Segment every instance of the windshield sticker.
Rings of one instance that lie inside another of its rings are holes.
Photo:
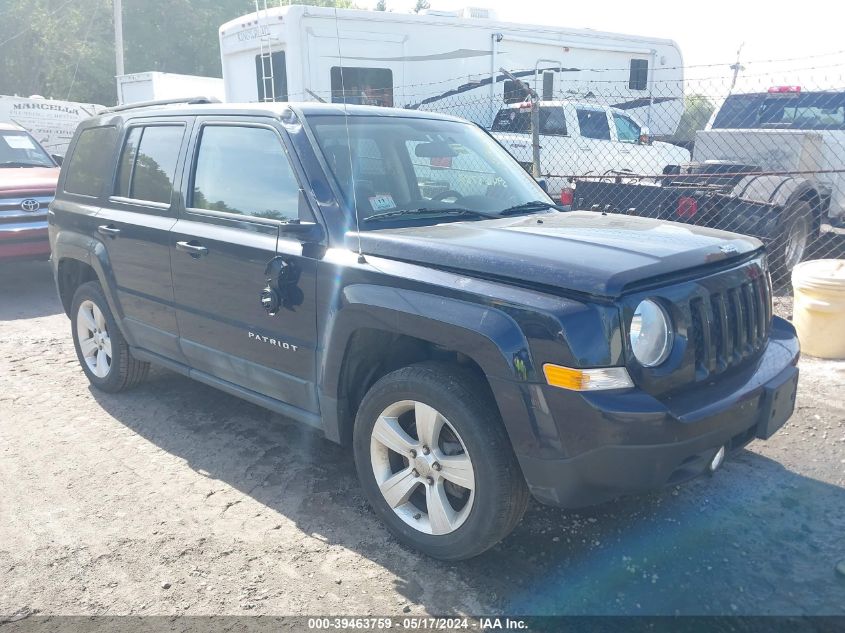
[[[22,135],[9,135],[4,137],[4,139],[10,148],[17,149],[36,149],[32,141],[29,137]]]
[[[375,196],[369,197],[370,204],[373,210],[380,211],[397,208],[391,194],[379,194]]]

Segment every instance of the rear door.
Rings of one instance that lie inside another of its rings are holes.
[[[110,194],[97,217],[97,236],[104,245],[108,254],[123,322],[134,345],[175,360],[183,360],[180,354],[169,253],[169,231],[176,221],[174,203],[176,197],[178,168],[184,160],[187,135],[191,122],[191,117],[162,117],[130,121],[123,131],[116,173]]]
[[[303,244],[293,236],[280,236],[279,224],[293,219],[313,220],[299,186],[297,175],[289,157],[284,134],[270,119],[248,117],[198,118],[193,134],[183,187],[185,207],[171,233],[171,257],[181,347],[191,366],[203,374],[286,403],[300,411],[316,412],[318,408],[314,386],[316,333],[315,288],[316,263]],[[268,281],[277,289],[283,286],[281,309],[271,316],[264,308],[261,298]]]

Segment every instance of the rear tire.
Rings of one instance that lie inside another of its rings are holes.
[[[783,281],[788,279],[793,268],[807,256],[814,231],[814,220],[811,204],[806,201],[798,201],[788,206],[783,212],[780,219],[776,235],[771,246],[771,268],[773,277],[778,281]]]
[[[485,384],[473,374],[446,363],[427,362],[399,369],[381,378],[366,394],[359,409],[354,428],[353,445],[356,467],[363,490],[375,512],[402,543],[441,560],[460,560],[479,555],[508,535],[519,522],[527,507],[529,493],[498,412]]]
[[[84,372],[93,386],[105,392],[119,392],[134,387],[146,378],[150,364],[134,358],[110,310],[99,282],[91,281],[79,286],[73,296],[71,310],[72,334],[77,356]]]

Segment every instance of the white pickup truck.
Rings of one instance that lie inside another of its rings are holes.
[[[804,196],[812,203],[815,225],[825,219],[840,225],[845,217],[845,101],[845,91],[803,91],[797,86],[780,86],[763,93],[734,94],[727,97],[705,129],[697,133],[693,153],[693,161],[751,166],[756,170],[808,181]]]
[[[667,166],[690,162],[690,153],[685,149],[665,142],[651,141],[647,128],[623,110],[584,102],[570,101],[545,101],[540,104],[540,165],[551,195],[556,198],[569,187],[570,176],[599,176],[624,172],[642,175],[661,175]],[[492,135],[519,161],[529,169],[532,161],[531,110],[524,104],[513,104],[500,109],[491,127]]]

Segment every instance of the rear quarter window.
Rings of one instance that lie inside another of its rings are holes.
[[[112,126],[97,127],[87,128],[80,133],[69,161],[65,163],[65,178],[63,191],[67,193],[95,197],[99,197],[102,193],[106,183],[111,181],[113,170],[113,160],[114,146],[117,135],[116,128]]]

